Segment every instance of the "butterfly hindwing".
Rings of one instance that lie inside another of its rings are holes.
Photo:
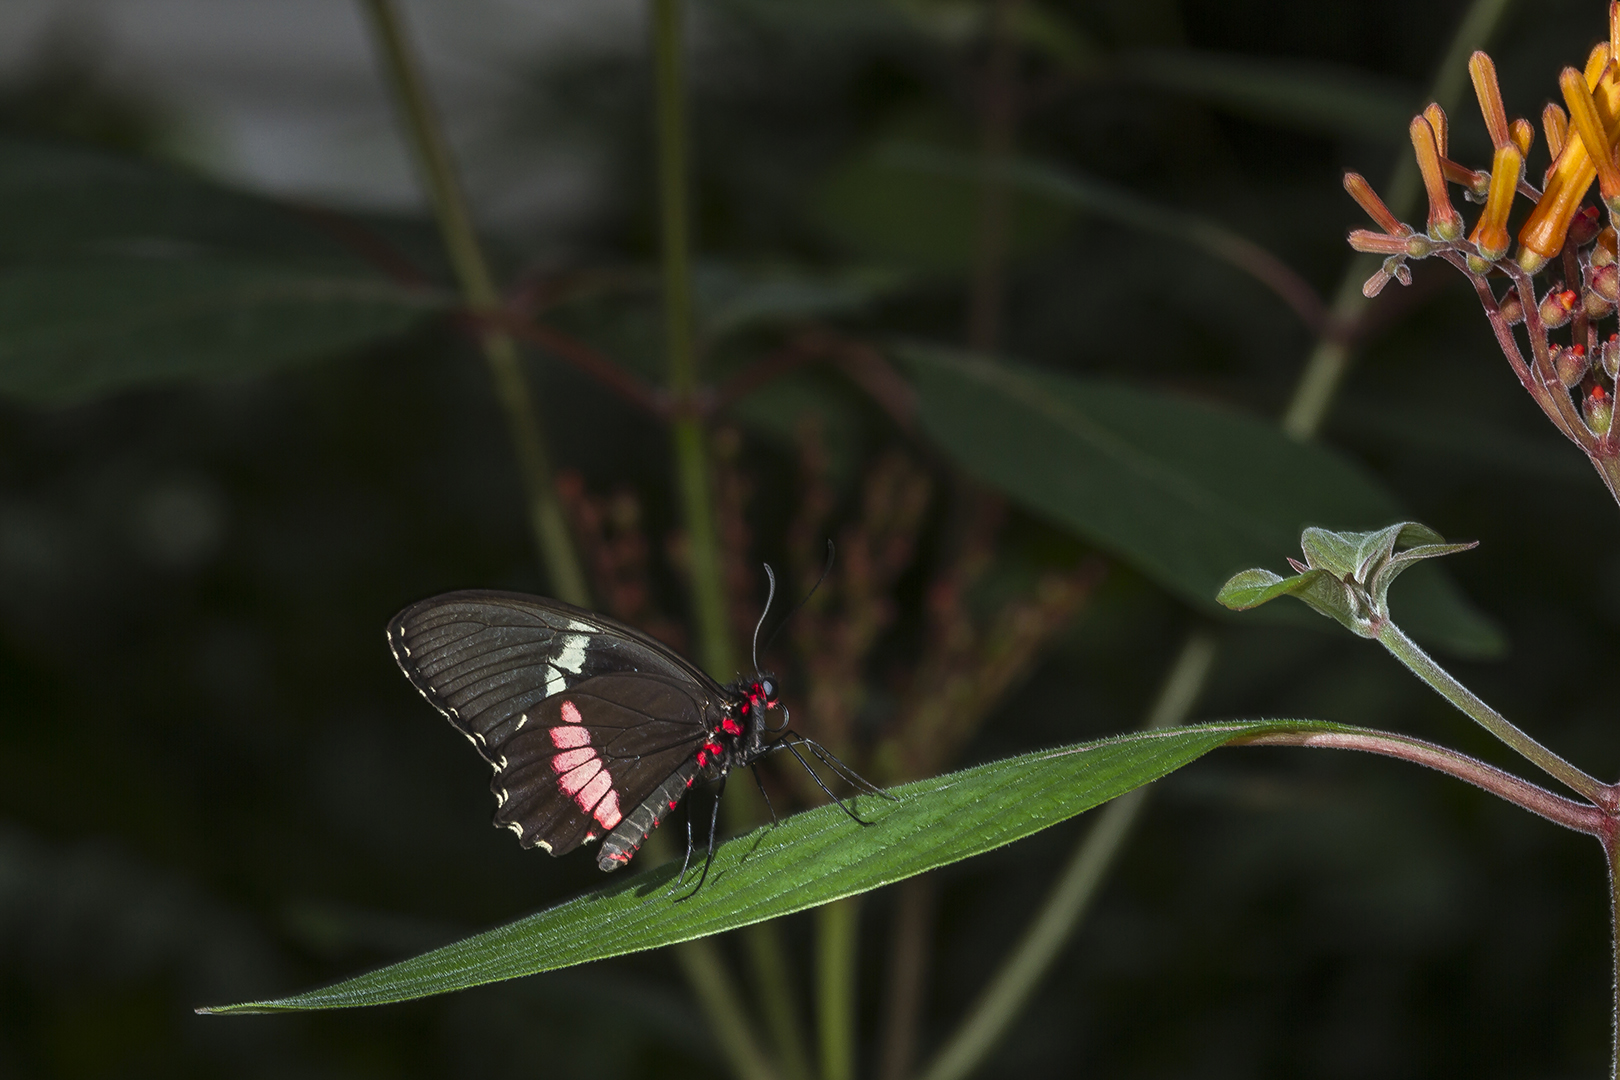
[[[697,686],[642,672],[596,676],[541,702],[500,746],[491,786],[497,797],[496,824],[513,830],[526,846],[541,845],[557,856],[612,830],[643,803],[662,781],[678,771],[705,739],[705,716],[710,702]]]

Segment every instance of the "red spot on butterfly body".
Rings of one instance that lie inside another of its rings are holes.
[[[721,722],[721,729],[724,733],[734,736],[741,735],[743,730],[740,724],[728,717]]]

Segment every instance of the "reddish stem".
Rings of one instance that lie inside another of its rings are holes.
[[[1233,745],[1286,745],[1363,751],[1397,758],[1425,766],[1463,780],[1559,825],[1612,842],[1618,821],[1594,805],[1555,794],[1503,770],[1447,748],[1419,740],[1379,732],[1283,732],[1236,738]]]

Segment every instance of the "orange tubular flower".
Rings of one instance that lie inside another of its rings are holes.
[[[1620,166],[1616,165],[1610,146],[1610,137],[1583,73],[1567,66],[1560,75],[1559,83],[1569,110],[1571,125],[1586,149],[1596,171],[1603,200],[1613,209],[1620,198]]]
[[[1353,172],[1347,172],[1344,177],[1343,184],[1346,191],[1377,224],[1389,235],[1401,237],[1410,235],[1412,230],[1397,219],[1363,176]]]
[[[1480,258],[1493,263],[1508,254],[1511,239],[1507,223],[1523,166],[1523,156],[1516,144],[1510,142],[1498,148],[1495,154],[1486,206],[1470,238],[1477,246]]]
[[[1568,129],[1568,122],[1566,114],[1556,103],[1549,102],[1545,107],[1542,116],[1544,133],[1548,146],[1550,156],[1555,163],[1565,145]]]
[[[1499,149],[1510,141],[1510,132],[1493,62],[1484,51],[1475,51],[1470,58],[1468,68],[1488,131],[1495,148]]]
[[[1572,218],[1597,175],[1597,169],[1582,138],[1567,138],[1547,178],[1542,198],[1520,230],[1518,262],[1528,272],[1536,272],[1563,247]],[[1609,61],[1611,53],[1609,43],[1602,43],[1593,50],[1586,67],[1584,80],[1589,91],[1595,91],[1590,98],[1600,118],[1620,116],[1620,85],[1615,82],[1615,72]],[[1605,136],[1611,130],[1605,122]]]
[[[1526,119],[1520,118],[1512,121],[1509,127],[1511,142],[1520,150],[1521,158],[1528,155],[1534,140],[1534,125]]]
[[[1412,119],[1410,133],[1417,161],[1425,183],[1430,205],[1428,232],[1435,239],[1445,241],[1458,239],[1464,230],[1462,218],[1450,201],[1449,194],[1433,129],[1425,117],[1420,115]]]

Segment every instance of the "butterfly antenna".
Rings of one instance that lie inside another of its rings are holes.
[[[758,652],[759,634],[773,602],[776,589],[776,578],[773,570],[769,563],[764,563],[764,569],[769,581],[769,589],[767,599],[756,626],[753,636],[753,661],[755,672],[759,672]]]
[[[829,574],[834,563],[835,551],[833,541],[829,538],[827,542],[827,558],[823,569],[815,584],[804,597],[789,612],[782,620],[766,643],[765,649],[767,653],[776,637],[798,611],[803,608],[824,582]]]

